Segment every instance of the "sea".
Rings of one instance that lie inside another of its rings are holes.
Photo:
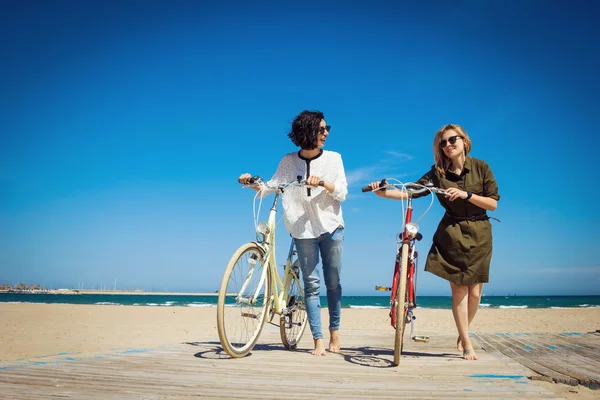
[[[41,294],[19,293],[0,293],[0,302],[11,303],[79,304],[135,306],[158,307],[217,307],[217,295],[173,294],[153,294],[149,293],[141,294]],[[483,296],[479,308],[500,309],[567,309],[600,308],[600,296]],[[389,308],[390,296],[343,296],[342,301],[342,308],[368,309]],[[432,309],[451,309],[451,296],[419,296],[417,300],[417,307]],[[327,303],[326,297],[321,297],[321,304],[324,308]]]

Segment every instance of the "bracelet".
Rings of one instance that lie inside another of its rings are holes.
[[[467,198],[466,196],[465,201],[469,201],[470,197],[471,198],[473,194],[472,192],[467,192]]]

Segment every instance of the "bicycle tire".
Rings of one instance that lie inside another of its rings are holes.
[[[289,277],[285,277],[286,286],[283,293],[287,293],[286,306],[288,308],[293,307],[289,314],[280,316],[280,334],[283,345],[290,350],[295,350],[305,330],[307,323],[307,317],[305,301],[302,283],[300,278],[298,258],[288,270]]]
[[[220,343],[227,354],[235,358],[244,357],[253,349],[259,337],[265,322],[268,318],[272,300],[270,295],[272,278],[267,268],[265,279],[261,279],[264,267],[264,250],[258,245],[252,242],[243,245],[233,254],[225,270],[219,292],[217,310],[217,325]],[[252,300],[256,294],[256,303]]]
[[[408,244],[404,243],[401,249],[401,260],[399,274],[399,278],[396,296],[397,305],[396,306],[396,323],[394,347],[394,365],[399,366],[403,344],[403,339],[406,322],[406,286],[407,282],[408,260],[409,247]]]

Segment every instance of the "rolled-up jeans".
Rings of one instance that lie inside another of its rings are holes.
[[[329,330],[338,330],[340,325],[342,289],[340,281],[340,276],[343,252],[344,227],[339,227],[331,233],[324,233],[317,238],[303,239],[295,239],[296,248],[298,253],[304,286],[306,308],[310,327],[314,340],[323,338],[321,325],[320,302],[320,281],[317,266],[319,262],[319,253],[321,254],[323,275],[327,292],[327,298],[329,314]]]

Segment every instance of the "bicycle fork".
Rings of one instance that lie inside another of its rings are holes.
[[[262,272],[261,274],[259,283],[254,293],[249,296],[244,296],[244,294],[248,285],[252,280],[256,266],[257,260],[257,256],[254,254],[252,254],[248,261],[252,266],[249,270],[240,290],[236,298],[236,302],[239,304],[246,304],[252,307],[256,304],[257,298],[258,300],[260,294],[259,292],[261,287],[263,287],[267,272],[267,268],[262,268]],[[241,316],[246,318],[257,319],[261,317],[262,313],[258,313],[242,312]],[[262,299],[265,301],[270,301],[267,299]],[[267,256],[269,253],[267,251]]]
[[[413,335],[415,329],[416,323],[415,324],[416,317],[413,312],[413,311],[416,306],[417,305],[411,302],[407,306],[406,323],[410,323],[410,337],[413,341],[422,343],[426,343],[430,340],[428,336],[420,335]],[[417,256],[414,246],[410,255],[410,259],[409,264],[414,266],[412,267],[416,269],[415,261]],[[394,289],[392,287],[380,286],[376,286],[375,289],[379,291],[391,291]],[[397,303],[396,299],[390,300],[396,303],[390,305],[397,306]],[[414,282],[409,284],[414,288]],[[393,320],[392,312],[390,312],[390,316]],[[413,295],[410,295],[410,297],[414,299]],[[396,268],[398,267],[396,264]],[[398,258],[397,261],[398,264]]]

